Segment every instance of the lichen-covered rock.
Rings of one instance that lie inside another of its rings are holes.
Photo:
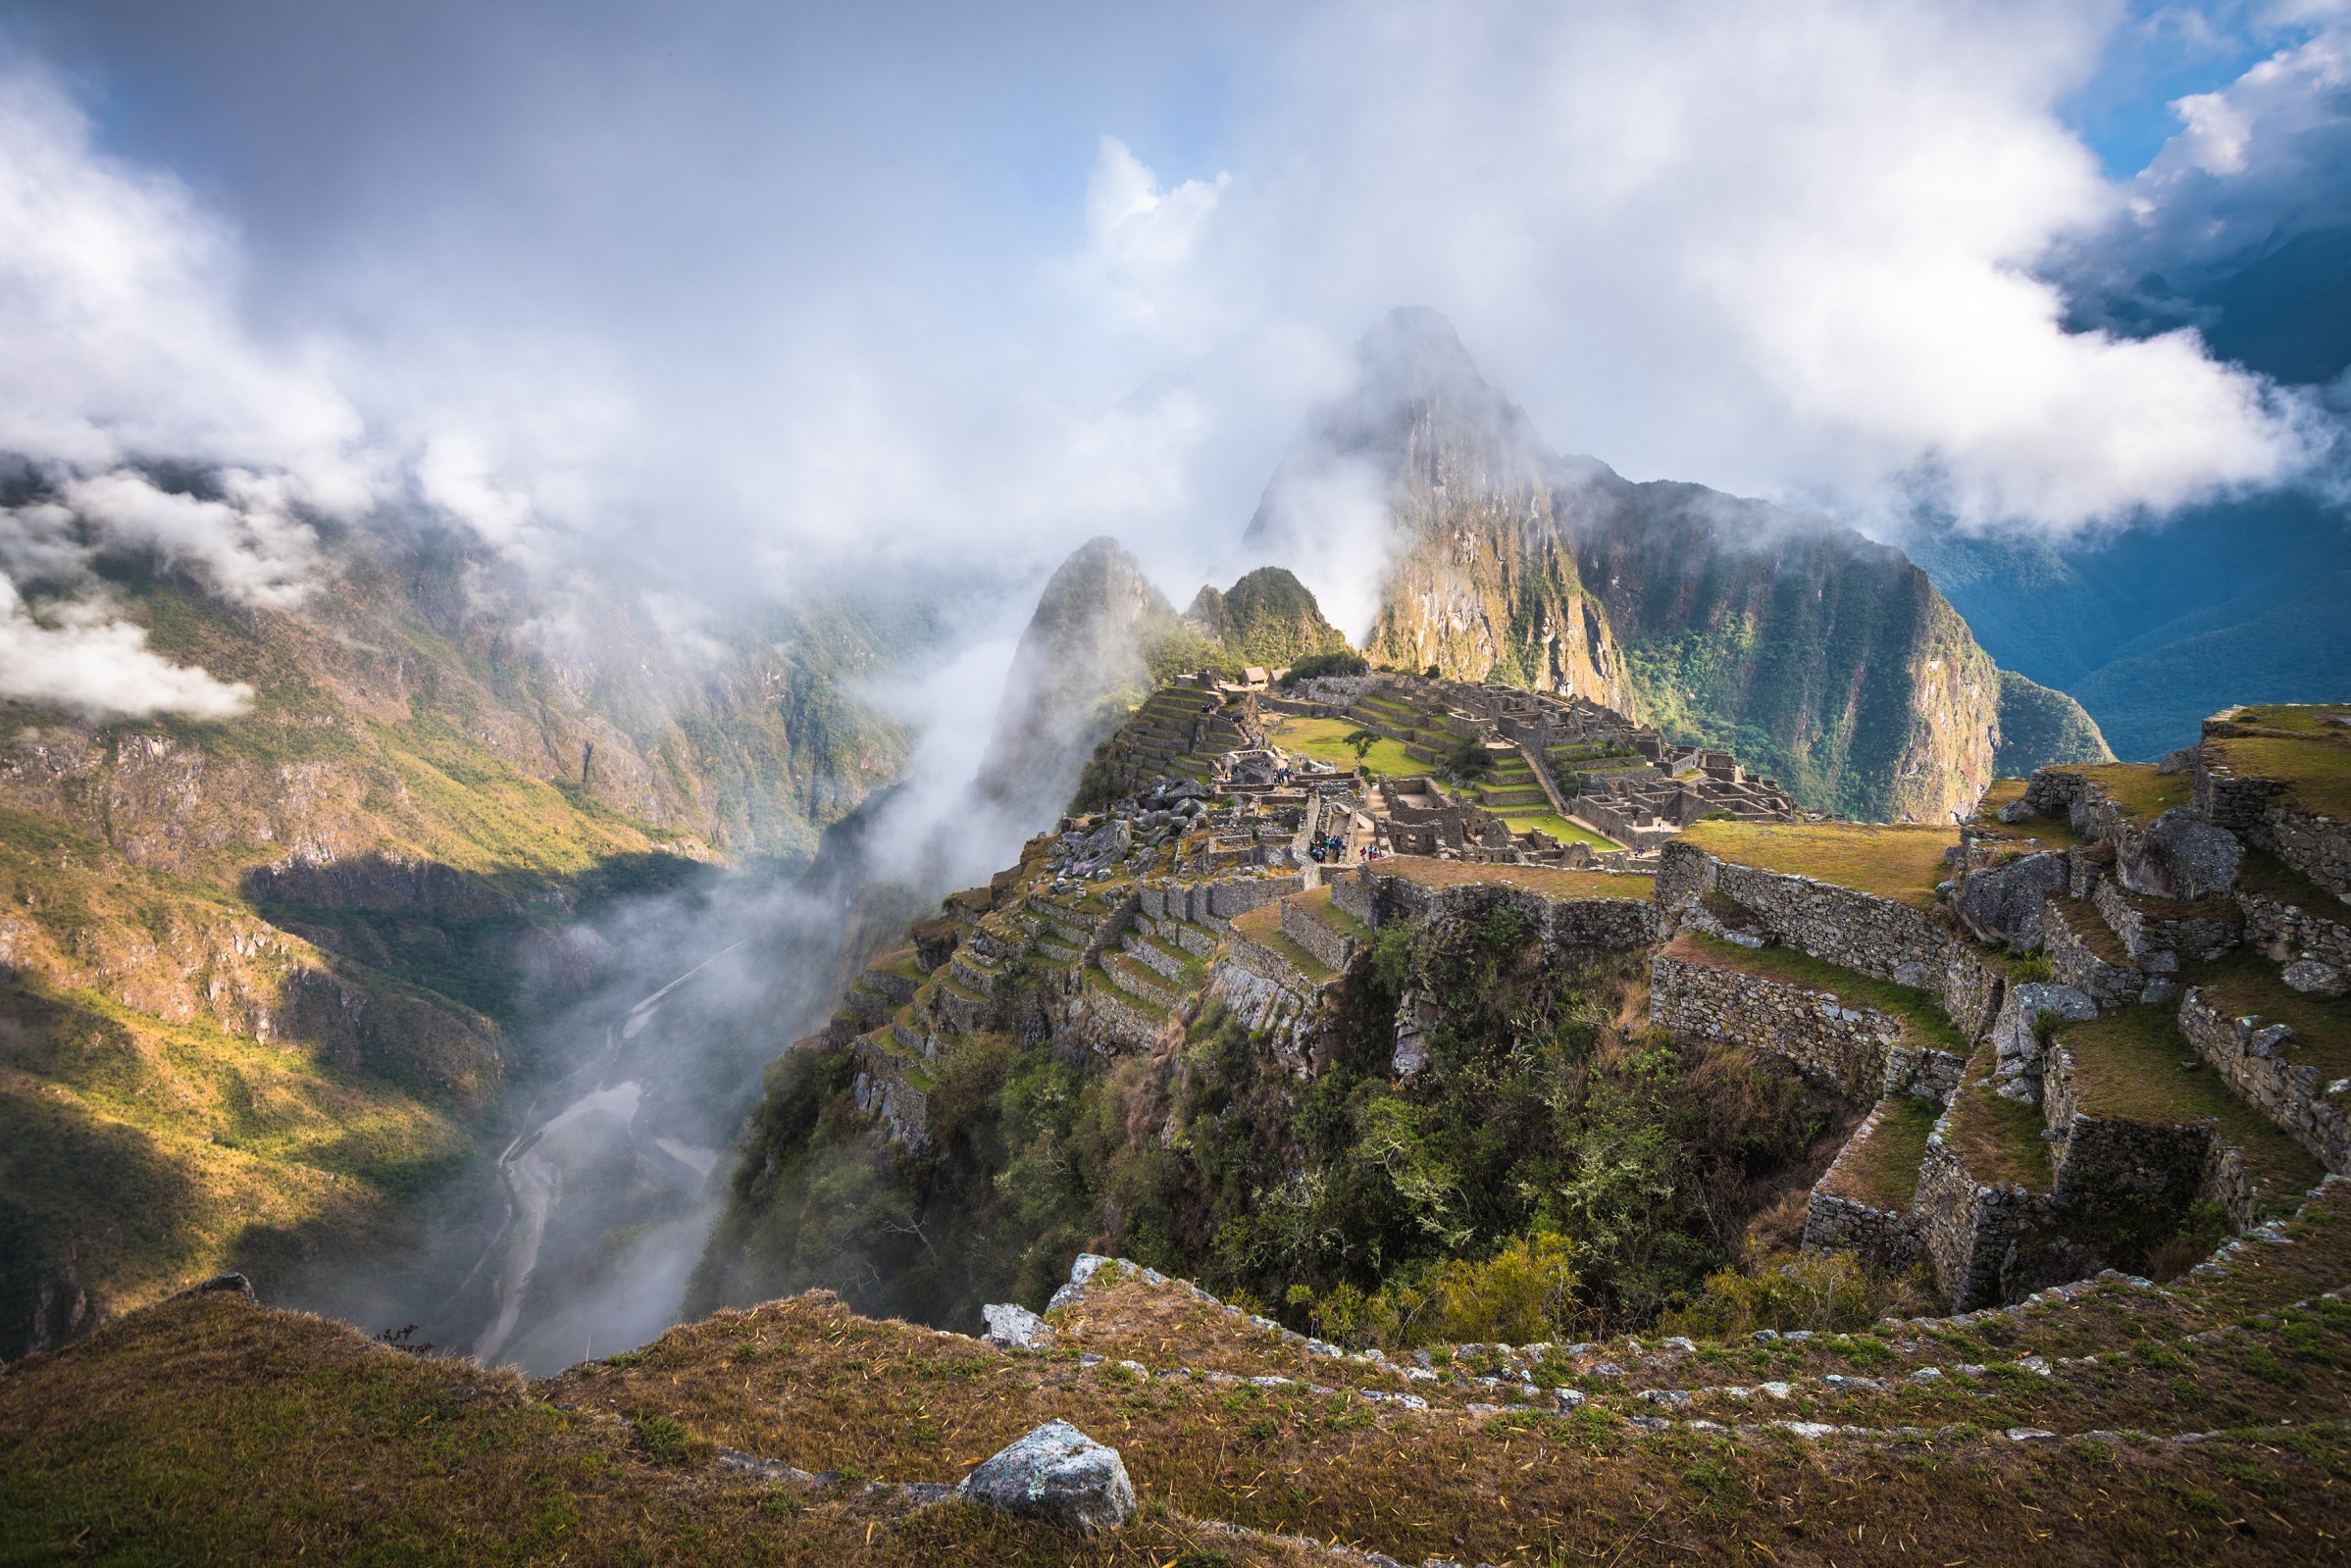
[[[2147,832],[2125,845],[2118,858],[2117,873],[2124,888],[2136,893],[2179,900],[2197,900],[2224,895],[2234,884],[2243,848],[2234,835],[2210,823],[2194,807],[2179,807],[2164,812]]]
[[[2044,1053],[2038,1020],[2045,1011],[2070,1021],[2084,1021],[2098,1017],[2098,1005],[2089,995],[2069,986],[2051,984],[2020,984],[2010,986],[1991,1031],[1997,1060],[1994,1075],[1998,1093],[2007,1098],[2029,1101],[2038,1100]]]
[[[2042,942],[2042,908],[2049,895],[2065,892],[2070,879],[2066,855],[2052,850],[2023,856],[2005,865],[1978,870],[1964,878],[1953,900],[1953,909],[1972,933],[1981,938],[2003,940],[2019,951],[2036,950]]]
[[[1093,1441],[1071,1424],[1056,1419],[1033,1430],[981,1464],[958,1489],[970,1499],[1024,1516],[1044,1519],[1088,1534],[1119,1528],[1132,1516],[1138,1499],[1118,1451]]]
[[[2343,995],[2347,989],[2346,977],[2341,969],[2319,960],[2303,958],[2286,965],[2279,976],[2286,986],[2298,991],[2331,998]]]
[[[1039,1315],[1015,1303],[984,1304],[982,1314],[986,1326],[985,1337],[989,1341],[1011,1348],[1034,1348],[1050,1341],[1052,1335],[1051,1327]]]

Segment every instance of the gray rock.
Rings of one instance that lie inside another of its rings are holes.
[[[1072,1425],[1058,1420],[1040,1426],[984,1461],[957,1489],[969,1498],[1018,1515],[1044,1519],[1089,1534],[1121,1527],[1134,1513],[1138,1500],[1118,1451],[1094,1442]]]
[[[2070,1021],[2085,1021],[2097,1017],[2097,1003],[2082,991],[2063,985],[2041,983],[2010,985],[1990,1033],[1996,1050],[1995,1090],[2011,1099],[2037,1100],[2043,1049],[2038,1035],[2039,1016],[2046,1010]]]
[[[1050,1341],[1053,1331],[1041,1316],[1015,1303],[984,1304],[982,1313],[986,1326],[985,1337],[989,1341],[1011,1348],[1035,1348]]]
[[[2194,807],[2179,807],[2167,811],[2117,859],[2117,875],[2124,888],[2134,893],[2182,900],[2199,900],[2223,895],[2232,885],[2242,858],[2242,847],[2233,835],[2207,822]]]
[[[241,1273],[228,1272],[211,1277],[192,1287],[178,1292],[171,1299],[178,1300],[199,1295],[226,1292],[239,1295],[248,1301],[256,1301],[257,1297],[248,1278]]]
[[[2344,971],[2334,966],[2313,958],[2301,958],[2285,966],[2280,977],[2287,986],[2299,992],[2332,998],[2342,996],[2348,987]]]
[[[2014,825],[2020,824],[2032,818],[2035,814],[2031,807],[2021,798],[2002,806],[1997,813],[1998,819],[2005,824]]]
[[[2198,759],[2198,748],[2190,747],[2168,751],[2158,764],[2157,772],[2162,775],[2174,775],[2193,772]]]
[[[1961,883],[1951,906],[1971,933],[1981,938],[2003,940],[2019,951],[2036,950],[2042,943],[2042,910],[2047,897],[2064,892],[2069,885],[2068,857],[2054,850],[2026,855],[2008,864],[1973,872]]]

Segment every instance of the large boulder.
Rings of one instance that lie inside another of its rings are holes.
[[[1954,911],[1973,935],[1984,939],[2002,940],[2018,951],[2037,950],[2042,941],[2042,911],[2047,897],[2066,891],[2070,879],[2067,857],[2058,851],[2030,853],[2007,864],[1973,871],[1960,883],[1952,901]]]
[[[2019,983],[2008,986],[1990,1034],[1997,1057],[1993,1077],[1997,1094],[2012,1099],[2037,1103],[2045,1054],[2039,1031],[2040,1017],[2047,1012],[2067,1021],[2085,1021],[2098,1017],[2097,1003],[2083,991],[2063,985]]]
[[[1134,1489],[1118,1452],[1090,1439],[1071,1424],[1056,1420],[1038,1427],[985,1461],[958,1488],[970,1499],[1024,1516],[1043,1519],[1088,1534],[1119,1528],[1133,1515],[1137,1502]]]
[[[2123,887],[2134,893],[2190,902],[2221,896],[2232,887],[2242,857],[2242,847],[2233,835],[2208,822],[2193,806],[2166,810],[2146,833],[2124,843],[2117,859],[2117,875]]]
[[[1038,1348],[1052,1340],[1052,1329],[1041,1316],[1015,1303],[985,1304],[981,1310],[986,1327],[985,1340],[1009,1348]]]

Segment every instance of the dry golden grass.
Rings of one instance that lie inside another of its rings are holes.
[[[1495,865],[1444,860],[1425,856],[1395,855],[1373,863],[1374,874],[1396,875],[1424,886],[1439,887],[1483,885],[1509,885],[1553,899],[1610,898],[1648,900],[1654,896],[1654,877],[1583,871],[1542,866]]]
[[[1965,1082],[1951,1103],[1944,1138],[1977,1183],[2012,1184],[2035,1192],[2048,1192],[2053,1179],[2047,1144],[2040,1137],[2044,1125],[2039,1107],[2000,1097],[1981,1084],[1994,1066],[1988,1046],[1970,1061]]]
[[[2235,737],[2207,743],[2239,777],[2277,779],[2288,784],[2288,798],[2307,811],[2341,821],[2351,818],[2351,730],[2339,733],[2292,738],[2270,736]]]
[[[2193,775],[2185,773],[2167,775],[2158,773],[2154,764],[2111,763],[2068,769],[2093,782],[2126,815],[2147,823],[2172,808],[2191,804],[2193,795]]]
[[[1723,860],[1760,869],[1803,876],[1926,909],[1935,906],[1934,885],[1949,875],[1943,853],[1959,842],[1957,826],[1702,822],[1685,831],[1683,840]]]
[[[1607,1391],[1574,1418],[1470,1411],[1461,1400],[1502,1396],[1462,1380],[1412,1384],[1440,1406],[1424,1413],[1287,1386],[1134,1375],[1120,1360],[1201,1369],[1228,1355],[1252,1373],[1305,1359],[1178,1290],[1109,1283],[1060,1316],[1064,1349],[1014,1353],[902,1323],[865,1321],[819,1293],[674,1330],[650,1347],[539,1384],[370,1345],[342,1327],[216,1295],[138,1313],[71,1350],[0,1372],[0,1537],[10,1561],[1153,1564],[1330,1562],[1302,1543],[1207,1528],[1209,1518],[1389,1553],[1501,1563],[2347,1561],[2330,1521],[2351,1451],[2340,1425],[2350,1338],[2338,1316],[2289,1312],[2225,1340],[2035,1375],[1888,1381],[1877,1393],[1835,1393],[1810,1381],[1831,1367],[1885,1376],[1904,1356],[1881,1338],[1830,1336],[1801,1346],[1726,1345],[1642,1367],[1637,1387],[1689,1387],[1719,1428],[1641,1431],[1625,1417],[1658,1408]],[[2333,1215],[2224,1282],[2161,1296],[2110,1290],[2072,1306],[1922,1333],[1913,1353],[1952,1362],[2162,1342],[2343,1273],[2343,1227]],[[1091,1542],[953,1504],[914,1512],[895,1492],[867,1493],[863,1477],[953,1481],[999,1442],[1054,1415],[1120,1448],[1144,1505],[1129,1529]],[[2193,1446],[2127,1441],[2008,1442],[1986,1428],[2200,1427],[2224,1418],[2243,1432]],[[1947,1428],[1932,1440],[1803,1440],[1772,1428],[1730,1429],[1764,1416]],[[716,1443],[848,1479],[823,1491],[753,1482],[710,1457]],[[1758,1374],[1806,1379],[1794,1401],[1759,1411],[1714,1390]],[[1314,1357],[1311,1373],[1336,1388],[1407,1385],[1354,1362]]]

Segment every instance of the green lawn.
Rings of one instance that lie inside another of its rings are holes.
[[[1496,815],[1503,817],[1514,833],[1524,834],[1533,831],[1541,831],[1563,842],[1583,842],[1597,849],[1614,849],[1620,847],[1612,840],[1581,825],[1548,812],[1528,812],[1513,809],[1496,811]]]
[[[1360,727],[1352,720],[1285,717],[1268,723],[1268,740],[1283,749],[1353,769],[1357,761],[1354,748],[1343,743],[1343,737]],[[1362,766],[1373,775],[1407,776],[1427,774],[1428,766],[1411,758],[1401,743],[1384,737],[1375,742],[1362,759]]]

